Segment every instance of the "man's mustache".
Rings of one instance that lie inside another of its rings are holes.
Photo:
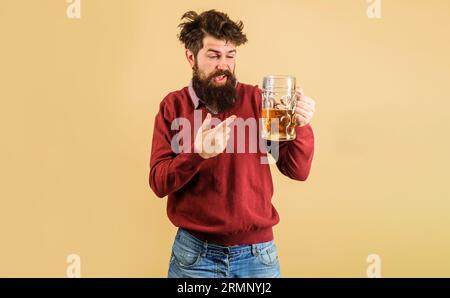
[[[222,76],[222,75],[227,77],[228,78],[233,76],[233,75],[230,71],[226,70],[218,70],[209,76],[206,80],[206,81],[210,82],[212,80],[216,77],[218,76]]]

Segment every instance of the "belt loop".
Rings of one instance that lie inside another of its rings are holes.
[[[259,253],[258,248],[256,244],[253,244],[251,245],[252,249],[251,247],[252,251],[252,255],[254,256],[257,256]]]
[[[203,243],[203,247],[201,255],[202,257],[206,257],[207,249],[208,245],[207,241],[204,241]]]

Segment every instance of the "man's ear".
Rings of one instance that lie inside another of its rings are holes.
[[[187,59],[191,66],[191,68],[194,68],[195,62],[195,57],[193,53],[188,49],[185,49],[185,55]]]

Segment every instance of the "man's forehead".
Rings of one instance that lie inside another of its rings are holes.
[[[223,52],[228,52],[236,49],[236,46],[231,42],[223,40],[216,39],[211,37],[205,37],[203,43],[203,48],[206,52],[210,49]]]

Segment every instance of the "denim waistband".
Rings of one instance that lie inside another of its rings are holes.
[[[221,253],[229,254],[236,253],[240,253],[244,251],[251,251],[253,255],[257,255],[260,251],[267,247],[271,246],[274,242],[274,240],[269,241],[260,243],[244,245],[239,245],[225,246],[210,242],[201,240],[182,228],[178,228],[176,236],[176,241],[180,241],[185,244],[196,248],[205,252],[207,251]]]

